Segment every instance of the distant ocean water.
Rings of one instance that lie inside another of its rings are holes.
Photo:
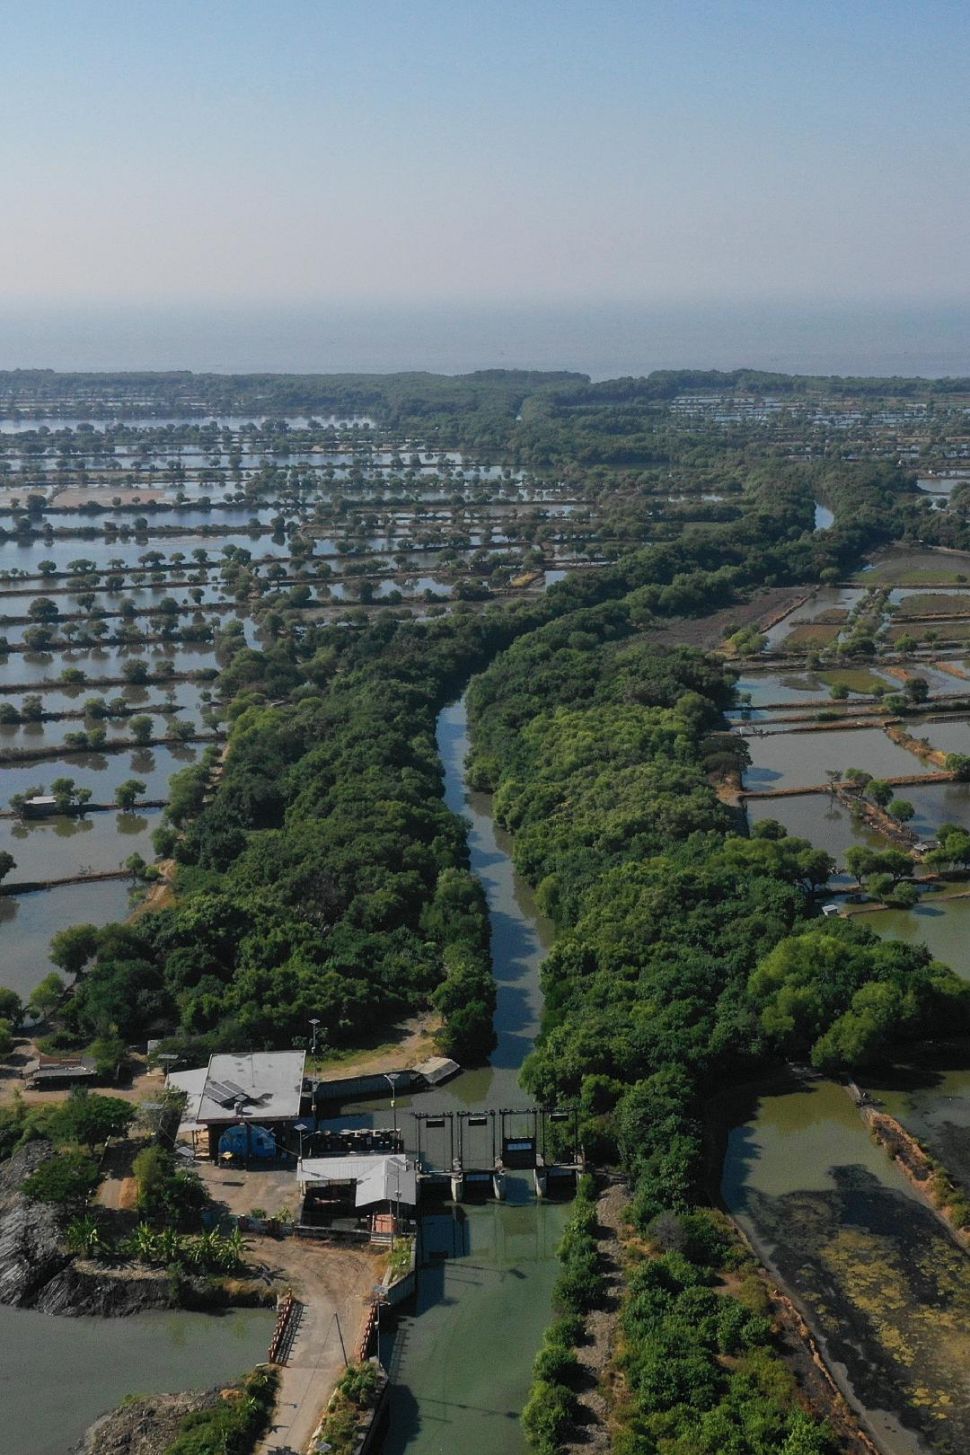
[[[642,374],[661,368],[754,368],[796,373],[926,376],[970,375],[970,303],[948,307],[787,307],[765,304],[723,306],[433,306],[429,307],[309,305],[305,308],[146,307],[48,308],[0,307],[0,367],[70,370],[190,370],[222,372],[388,372],[414,369],[452,374],[497,367],[579,370],[597,379]]]

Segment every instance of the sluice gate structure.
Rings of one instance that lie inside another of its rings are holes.
[[[586,1165],[578,1135],[578,1113],[575,1109],[530,1107],[411,1112],[414,1125],[414,1155],[417,1161],[419,1194],[443,1196],[456,1203],[490,1197],[504,1202],[509,1171],[531,1171],[536,1199],[571,1193]]]

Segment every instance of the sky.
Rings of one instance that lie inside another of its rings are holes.
[[[320,302],[513,304],[891,300],[931,304],[970,300],[970,133],[968,129],[970,6],[959,0],[395,0],[33,0],[0,6],[0,170],[6,203],[0,228],[0,307],[94,304],[295,306]]]

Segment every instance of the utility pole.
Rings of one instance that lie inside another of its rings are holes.
[[[396,1072],[394,1073],[383,1073],[391,1088],[391,1105],[393,1121],[393,1128],[396,1144],[397,1136],[396,1099],[396,1085],[401,1073]]]

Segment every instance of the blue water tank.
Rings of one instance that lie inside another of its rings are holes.
[[[228,1152],[242,1161],[251,1159],[270,1160],[276,1158],[277,1150],[273,1136],[265,1127],[254,1125],[235,1125],[226,1129],[219,1140],[218,1151],[220,1157]]]

